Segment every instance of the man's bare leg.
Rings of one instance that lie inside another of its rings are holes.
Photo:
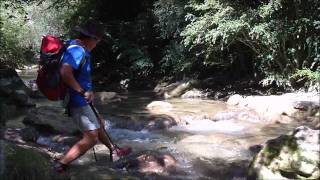
[[[81,140],[79,140],[76,144],[72,146],[62,159],[59,160],[59,162],[66,165],[70,163],[74,160],[82,155],[88,150],[91,148],[97,143],[99,132],[97,128],[96,130],[88,131],[83,132],[83,136]]]

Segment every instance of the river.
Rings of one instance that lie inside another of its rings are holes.
[[[165,175],[159,175],[139,173],[125,169],[117,169],[108,162],[106,152],[106,148],[100,144],[95,147],[99,160],[96,164],[91,150],[78,160],[74,162],[76,168],[72,168],[72,174],[83,173],[83,170],[90,167],[95,167],[100,174],[108,173],[111,171],[100,171],[106,167],[110,168],[117,174],[125,174],[131,177],[136,177],[142,179],[246,179],[247,168],[252,159],[265,141],[290,131],[300,124],[268,124],[258,120],[247,120],[259,117],[239,116],[235,116],[235,113],[239,114],[239,108],[227,105],[225,102],[206,99],[180,99],[180,98],[165,100],[158,97],[151,91],[135,91],[137,92],[119,93],[119,96],[123,97],[121,101],[110,103],[103,105],[98,105],[97,108],[107,121],[107,130],[115,141],[121,146],[125,145],[131,146],[133,150],[133,154],[148,151],[158,152],[164,154],[171,154],[177,161],[175,172]],[[149,129],[143,125],[139,125],[139,122],[151,122],[154,118],[165,114],[166,117],[180,118],[181,122],[169,128]],[[173,106],[168,113],[155,112],[148,110],[147,105],[154,101],[160,101],[169,102]],[[7,127],[15,128],[24,126],[21,122],[24,116],[23,112],[13,120],[8,121]],[[35,99],[37,106],[59,106],[59,103],[52,102],[42,99]],[[26,81],[34,79],[35,75],[35,71],[19,72],[22,79]],[[50,142],[45,137],[41,137],[43,144],[50,146]],[[215,117],[219,112],[223,117],[216,121],[211,117]]]

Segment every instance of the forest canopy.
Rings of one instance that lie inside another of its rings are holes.
[[[73,27],[83,21],[92,18],[103,22],[107,29],[106,33],[110,38],[108,42],[102,44],[93,52],[96,63],[95,69],[106,82],[117,81],[125,79],[148,79],[179,80],[185,77],[203,79],[219,75],[225,76],[232,80],[246,79],[273,80],[285,84],[294,85],[296,81],[304,80],[312,82],[319,82],[320,58],[319,50],[320,20],[320,2],[316,0],[257,0],[251,1],[233,0],[117,0],[104,1],[100,0],[75,0],[71,1],[61,0],[2,0],[0,8],[0,66],[16,68],[29,63],[35,63],[42,35],[51,33],[62,36],[66,39],[71,38]]]

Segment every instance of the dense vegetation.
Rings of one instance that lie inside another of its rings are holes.
[[[95,18],[105,23],[110,40],[101,44],[94,52],[96,64],[95,70],[99,73],[99,84],[128,81],[155,80],[180,80],[184,78],[190,78],[205,79],[210,77],[223,76],[232,81],[236,80],[253,79],[268,84],[274,83],[278,85],[294,86],[301,87],[305,82],[314,83],[319,81],[320,59],[319,49],[320,15],[320,2],[316,0],[256,0],[252,1],[236,0],[114,0],[107,1],[99,0],[77,0],[73,1],[59,0],[18,0],[12,1],[2,0],[0,10],[0,42],[0,57],[1,67],[6,66],[16,67],[27,62],[36,62],[34,57],[37,53],[41,35],[48,33],[66,35],[77,24],[88,18]]]

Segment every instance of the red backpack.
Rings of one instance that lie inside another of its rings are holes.
[[[65,96],[66,92],[66,86],[61,78],[60,71],[61,63],[63,54],[68,47],[68,43],[64,43],[61,39],[55,36],[51,35],[47,35],[42,38],[40,53],[39,66],[38,74],[36,81],[38,88],[42,94],[52,101],[63,100]],[[83,58],[78,69],[77,68],[76,74],[79,74],[80,70],[85,63],[85,58]]]

